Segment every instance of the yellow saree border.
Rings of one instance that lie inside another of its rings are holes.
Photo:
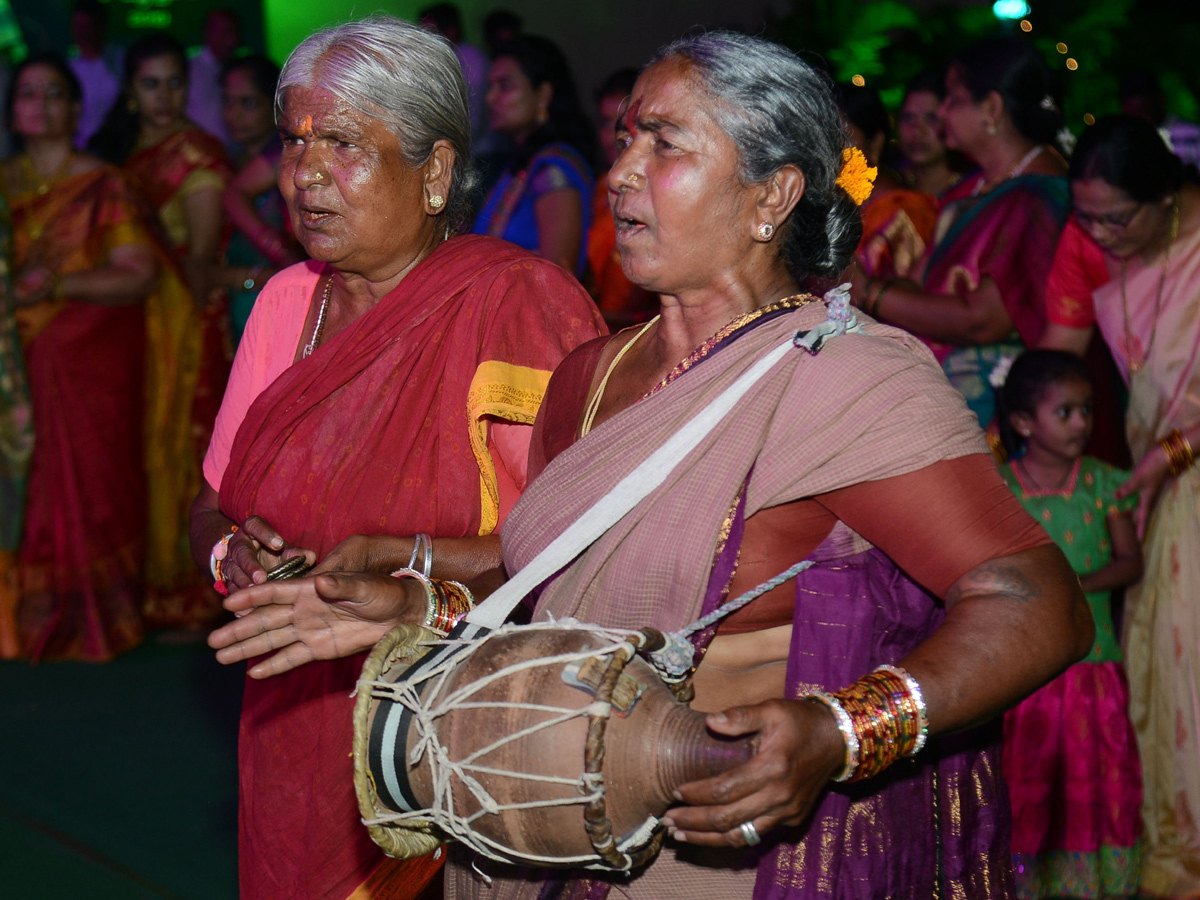
[[[545,393],[551,374],[549,370],[531,368],[488,359],[477,367],[468,391],[467,404],[470,442],[480,473],[481,518],[479,534],[490,534],[497,528],[499,516],[499,497],[495,468],[487,446],[488,418],[497,419],[510,423],[532,425]]]

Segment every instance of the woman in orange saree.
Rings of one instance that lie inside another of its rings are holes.
[[[18,552],[15,594],[0,595],[0,654],[11,658],[108,660],[139,642],[143,634],[139,613],[145,521],[141,434],[144,331],[142,305],[155,284],[157,265],[142,205],[120,172],[72,149],[71,143],[80,106],[78,82],[60,59],[38,56],[26,60],[14,74],[11,109],[14,132],[23,139],[24,152],[3,166],[3,186],[12,206],[16,317],[25,357],[35,428],[27,501]]]
[[[230,161],[221,143],[186,119],[187,65],[182,46],[165,34],[149,34],[136,42],[127,50],[125,100],[119,102],[96,141],[106,157],[129,172],[155,208],[190,293],[163,294],[146,308],[147,354],[146,466],[149,480],[148,540],[146,561],[147,597],[142,611],[149,626],[200,626],[220,614],[219,599],[196,579],[187,548],[186,525],[190,501],[200,485],[200,465],[228,374],[229,348],[224,292],[216,287],[221,231],[221,195],[232,174]]]

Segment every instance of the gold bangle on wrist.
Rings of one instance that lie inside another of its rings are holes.
[[[1180,430],[1176,429],[1158,442],[1165,455],[1168,465],[1168,471],[1174,477],[1180,475],[1194,464],[1195,457],[1189,440]]]

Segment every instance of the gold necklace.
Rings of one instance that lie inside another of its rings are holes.
[[[1121,262],[1121,274],[1120,283],[1124,328],[1124,341],[1129,358],[1129,368],[1132,375],[1140,372],[1144,367],[1154,346],[1164,287],[1170,255],[1171,247],[1177,237],[1180,215],[1178,195],[1172,206],[1172,216],[1168,240],[1156,295],[1154,317],[1149,341],[1143,352],[1134,348],[1133,343],[1134,338],[1131,331],[1126,293],[1126,272],[1127,260],[1123,258]]]
[[[31,158],[28,154],[22,154],[20,161],[23,179],[39,197],[48,193],[52,186],[65,177],[74,159],[74,150],[68,149],[65,159],[58,169],[46,178],[42,177],[35,167]]]

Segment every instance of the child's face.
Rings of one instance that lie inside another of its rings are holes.
[[[1087,381],[1073,379],[1054,383],[1046,387],[1033,416],[1019,414],[1018,430],[1026,436],[1030,451],[1043,453],[1059,459],[1073,461],[1081,455],[1090,437],[1093,425],[1093,389]]]

